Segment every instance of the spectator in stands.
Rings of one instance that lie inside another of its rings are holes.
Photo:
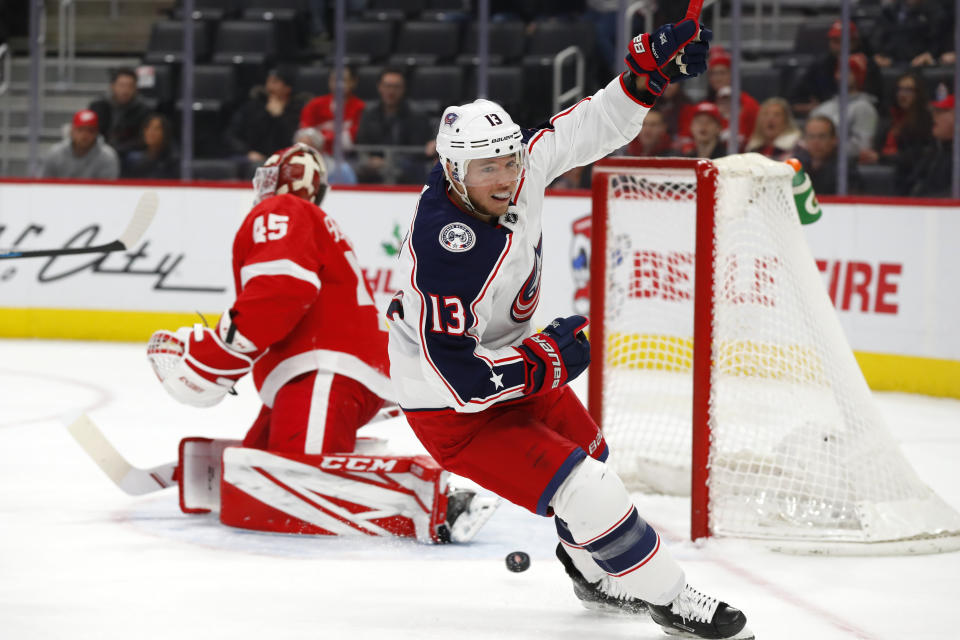
[[[234,113],[226,133],[227,142],[233,154],[241,158],[241,163],[247,165],[247,171],[241,173],[253,174],[250,169],[260,165],[276,150],[290,145],[294,134],[297,130],[304,101],[293,94],[294,75],[293,70],[287,67],[278,67],[268,72],[264,85],[253,87],[249,99]]]
[[[336,89],[336,68],[330,71],[329,82],[330,94],[316,97],[307,103],[300,115],[300,128],[311,127],[317,129],[324,139],[323,153],[328,156],[333,154],[334,126],[336,106],[334,100]],[[353,95],[356,85],[356,72],[350,65],[346,65],[343,70],[344,114],[343,130],[341,134],[341,143],[345,149],[351,148],[356,138],[360,117],[365,105],[363,101]]]
[[[687,157],[698,158],[715,159],[727,155],[727,143],[721,138],[725,121],[716,104],[705,101],[694,106],[693,115],[690,125],[690,129],[693,142],[689,149],[683,155]]]
[[[360,145],[393,146],[418,146],[423,149],[420,153],[396,152],[386,157],[381,153],[371,153],[364,156],[357,167],[358,181],[366,183],[381,183],[385,181],[385,174],[392,174],[396,182],[407,184],[419,184],[423,182],[427,171],[426,162],[433,159],[436,146],[433,137],[434,130],[427,117],[412,105],[406,98],[405,76],[399,68],[387,67],[380,73],[377,88],[380,99],[367,105],[362,114],[357,131],[356,143]],[[392,162],[394,166],[388,166],[388,162]]]
[[[169,120],[160,113],[152,113],[146,119],[141,134],[140,144],[123,159],[121,176],[125,178],[154,179],[178,179],[180,175],[180,159],[176,144],[172,137],[172,129]]]
[[[638,157],[669,157],[678,155],[672,147],[673,142],[667,130],[666,120],[660,112],[654,109],[648,112],[640,132],[634,140],[630,142],[627,149],[628,155]]]
[[[838,91],[836,76],[836,70],[841,50],[842,38],[842,21],[836,20],[828,31],[828,51],[807,68],[790,93],[789,100],[795,113],[800,116],[805,116],[821,103],[836,95]],[[870,56],[867,56],[867,69],[863,91],[880,99],[883,92],[883,83],[880,69]],[[866,53],[856,25],[850,21],[850,53]]]
[[[121,68],[113,71],[108,92],[104,97],[90,103],[89,109],[98,115],[99,131],[107,143],[122,157],[139,143],[141,129],[150,109],[137,92],[137,75],[131,68]]]
[[[715,103],[723,118],[723,127],[722,138],[725,142],[729,143],[731,133],[729,126],[729,121],[732,114],[731,96],[732,90],[730,86],[722,87],[717,91]],[[741,129],[737,135],[736,152],[742,151],[745,147],[748,136]],[[743,118],[741,117],[739,122],[743,123]]]
[[[720,46],[710,48],[709,63],[707,74],[709,89],[708,87],[707,100],[719,104],[718,99],[722,89],[730,90],[732,79],[731,69],[732,59],[730,53]],[[745,92],[741,91],[739,103],[739,137],[744,140],[751,136],[755,127],[756,120],[759,109],[759,105],[755,98]],[[724,113],[725,118],[729,117],[728,113]],[[721,112],[725,111],[721,107]]]
[[[874,32],[875,61],[881,68],[908,63],[913,66],[931,64],[944,52],[938,50],[942,42],[943,13],[937,3],[931,0],[894,0],[883,7]]]
[[[332,156],[323,155],[327,171],[327,182],[332,185],[355,184],[359,181],[352,167],[347,161],[337,164]],[[293,143],[302,143],[322,152],[325,142],[324,138],[316,128],[306,127],[296,131],[293,138]]]
[[[796,124],[789,105],[785,99],[777,97],[771,97],[764,101],[760,107],[755,128],[752,136],[748,140],[745,150],[749,152],[756,152],[778,161],[783,161],[792,156],[794,149],[800,140],[802,133]]]
[[[49,150],[43,159],[39,176],[45,178],[71,178],[113,180],[119,176],[119,164],[116,152],[104,142],[99,133],[98,117],[94,111],[85,109],[77,112],[73,117],[69,138],[57,144]]]
[[[803,146],[796,150],[796,156],[811,179],[815,192],[822,195],[836,194],[838,190],[837,177],[838,173],[837,138],[835,123],[830,118],[820,115],[814,115],[807,120],[804,127]],[[848,191],[855,192],[860,190],[861,180],[853,159],[848,158]]]
[[[690,127],[694,111],[694,104],[684,90],[684,83],[670,83],[658,99],[656,105],[656,110],[663,115],[667,125],[668,134],[674,139],[675,148],[688,148],[692,142]]]
[[[914,71],[901,74],[896,83],[894,102],[888,113],[881,121],[874,147],[861,152],[859,160],[861,164],[871,164],[879,162],[892,165],[900,155],[913,156],[915,150],[926,146],[931,140],[932,118],[929,108],[926,86],[921,75]]]
[[[955,97],[950,95],[945,98],[931,104],[933,111],[933,121],[931,130],[932,138],[931,142],[920,150],[910,155],[897,165],[896,185],[902,195],[921,197],[947,197],[951,196],[952,178],[952,150],[953,142]]]
[[[592,176],[592,165],[583,165],[572,168],[555,179],[549,186],[550,189],[568,190],[579,189],[590,189]]]
[[[873,97],[861,91],[865,79],[866,69],[866,56],[862,54],[853,54],[849,60],[847,114],[848,136],[847,153],[856,159],[862,151],[871,148],[877,129],[879,118]],[[839,99],[836,95],[813,110],[810,115],[823,115],[829,117],[837,126],[839,121]],[[836,75],[839,79],[839,68]]]

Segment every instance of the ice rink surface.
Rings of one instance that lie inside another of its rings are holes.
[[[666,637],[650,619],[603,615],[582,609],[553,553],[556,542],[552,523],[506,503],[473,542],[466,545],[426,546],[405,540],[294,537],[229,529],[210,516],[186,516],[179,511],[175,489],[133,499],[118,490],[70,438],[59,417],[85,409],[131,463],[144,467],[171,461],[182,436],[241,437],[260,406],[249,381],[216,408],[203,410],[179,406],[156,383],[140,345],[72,342],[0,340],[0,640],[352,638],[424,639],[654,639]],[[780,555],[748,541],[715,539],[698,546],[686,541],[688,505],[684,499],[636,496],[641,514],[660,531],[695,586],[744,610],[759,640],[863,638],[874,640],[946,640],[959,637],[954,614],[960,598],[960,553],[885,557],[831,557]],[[954,507],[960,510],[960,402],[899,394],[875,394],[893,434],[920,476]],[[397,453],[422,450],[401,418],[370,427],[365,434],[387,437]],[[532,557],[532,568],[519,575],[506,571],[503,557],[512,550],[526,550]]]

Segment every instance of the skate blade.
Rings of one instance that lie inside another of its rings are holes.
[[[662,628],[666,635],[676,638],[685,638],[693,640],[703,640],[702,636],[700,636],[671,628]],[[747,627],[745,627],[735,635],[721,640],[755,640],[755,634]]]
[[[640,606],[633,610],[610,604],[593,601],[580,600],[582,606],[589,610],[605,614],[628,616],[635,617],[637,616],[648,617],[650,613],[646,607]]]

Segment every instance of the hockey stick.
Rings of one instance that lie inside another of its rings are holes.
[[[141,495],[166,488],[177,484],[173,476],[177,465],[176,461],[144,469],[132,466],[106,438],[93,421],[86,414],[82,414],[67,426],[67,430],[88,455],[120,489],[130,495]]]
[[[131,249],[140,239],[151,223],[156,212],[158,204],[157,192],[149,191],[143,194],[137,204],[132,217],[126,228],[117,240],[105,244],[83,247],[25,251],[0,251],[0,260],[5,259],[41,257],[97,253],[106,253]]]
[[[174,476],[178,462],[174,461],[148,468],[139,468],[132,465],[123,456],[109,441],[93,421],[86,414],[82,414],[66,426],[67,430],[88,455],[121,490],[130,495],[136,496],[154,492],[177,485]],[[380,410],[367,424],[371,424],[398,416],[403,412],[397,405],[390,405]]]
[[[699,20],[702,9],[705,0],[691,0],[688,7],[685,19]]]

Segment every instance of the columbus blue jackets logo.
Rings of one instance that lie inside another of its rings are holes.
[[[444,124],[448,126],[452,126],[456,121],[459,117],[458,113],[453,112],[447,113],[444,117]]]
[[[459,222],[454,222],[448,224],[441,229],[439,236],[440,244],[447,250],[453,252],[465,252],[472,248],[475,243],[475,234],[467,225]]]
[[[511,318],[516,322],[520,323],[525,322],[531,318],[537,307],[539,301],[542,265],[542,235],[535,250],[535,259],[531,272],[518,293],[511,308]]]

